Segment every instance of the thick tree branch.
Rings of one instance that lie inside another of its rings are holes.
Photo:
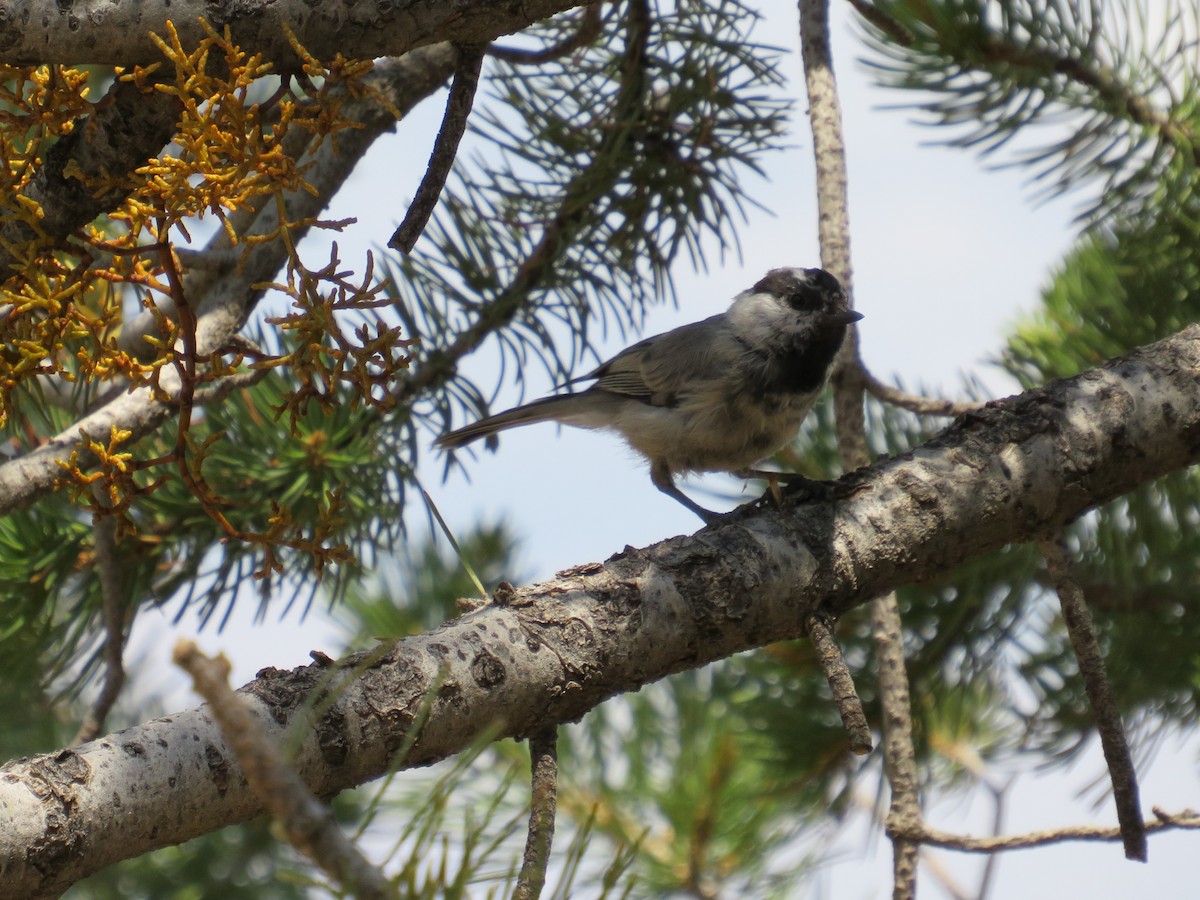
[[[318,59],[331,59],[337,54],[362,59],[396,56],[418,47],[444,41],[485,45],[496,37],[522,30],[536,21],[581,4],[581,0],[467,0],[451,3],[430,3],[423,0],[398,0],[388,3],[367,3],[351,0],[176,0],[169,4],[149,4],[132,0],[113,0],[83,4],[45,0],[0,0],[0,63],[15,65],[50,63],[143,66],[161,61],[161,53],[148,36],[151,31],[164,35],[166,20],[172,20],[184,46],[195,46],[206,34],[199,20],[204,19],[219,31],[227,25],[236,44],[273,62],[298,61],[285,31],[286,25],[306,49]]]
[[[1200,325],[1068,380],[984,407],[911,452],[849,474],[839,498],[803,504],[786,492],[782,506],[738,514],[693,536],[676,538],[562,574],[553,581],[507,592],[495,602],[432,631],[375,651],[371,666],[357,672],[357,658],[285,671],[266,670],[242,691],[276,741],[294,724],[306,737],[293,761],[317,796],[328,796],[386,772],[432,695],[435,699],[403,763],[418,767],[459,752],[500,721],[506,735],[529,735],[555,723],[575,720],[608,697],[742,651],[802,635],[806,617],[823,608],[835,616],[902,585],[942,576],[966,560],[1014,542],[1043,540],[1079,515],[1156,477],[1200,462]],[[0,834],[0,897],[44,897],[113,862],[247,819],[263,812],[206,709],[201,708],[131,728],[87,745],[9,764],[0,777],[0,806],[7,826]],[[312,726],[301,721],[315,690],[323,712]]]

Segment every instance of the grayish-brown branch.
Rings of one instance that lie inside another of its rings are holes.
[[[461,140],[465,134],[469,117],[477,90],[486,47],[460,45],[455,47],[457,57],[453,80],[447,101],[441,126],[433,147],[426,171],[403,220],[391,237],[388,246],[406,253],[411,252],[433,213],[453,166]]]
[[[583,8],[577,29],[558,43],[538,50],[526,50],[521,48],[493,45],[488,48],[488,55],[511,64],[524,65],[539,65],[560,59],[594,42],[603,31],[603,19],[602,14],[603,0],[597,0]]]
[[[963,852],[992,854],[1003,851],[1043,847],[1058,843],[1077,841],[1096,842],[1125,841],[1121,827],[1075,826],[1020,834],[981,838],[974,838],[923,826],[903,833],[906,839],[926,845],[942,847]],[[1143,823],[1144,831],[1149,834],[1178,829],[1191,830],[1200,828],[1200,816],[1190,812],[1178,815],[1160,813],[1156,808],[1157,819]]]
[[[1140,805],[1136,772],[1126,736],[1115,701],[1092,618],[1061,533],[1054,538],[1041,542],[1039,546],[1059,597],[1063,617],[1096,722],[1102,749],[1110,774],[1118,820],[1123,835],[1126,858],[1145,862],[1147,857],[1147,843]]]
[[[841,112],[830,47],[828,0],[800,0],[800,36],[817,178],[818,229],[823,267],[835,275],[853,297],[846,159]],[[894,835],[893,825],[920,822],[919,784],[913,741],[910,692],[905,665],[900,613],[895,593],[887,590],[872,600],[871,622],[874,635],[884,742],[884,769],[892,794],[887,826],[893,837],[893,900],[911,900],[915,894],[919,847]],[[843,468],[850,471],[869,462],[863,402],[866,374],[860,356],[856,329],[850,329],[833,381],[838,446]]]
[[[863,386],[872,395],[881,401],[901,408],[918,415],[954,417],[976,411],[982,407],[984,403],[969,401],[954,401],[911,394],[879,381],[864,367],[862,371]]]
[[[126,677],[123,662],[126,627],[127,593],[118,551],[118,520],[113,514],[99,516],[93,526],[95,563],[102,600],[102,615],[105,633],[103,652],[104,672],[103,683],[100,693],[87,712],[72,743],[78,744],[93,740],[101,735],[108,715],[120,695]]]
[[[867,722],[861,701],[854,686],[853,679],[829,621],[827,617],[819,613],[808,617],[807,630],[816,651],[818,661],[825,675],[844,726],[848,734],[851,751],[857,755],[864,755],[870,752],[873,746],[870,728]]]
[[[557,797],[557,726],[550,726],[529,737],[531,760],[531,809],[526,844],[518,880],[512,895],[513,900],[537,900],[545,885],[555,825]]]

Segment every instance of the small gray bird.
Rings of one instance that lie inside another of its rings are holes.
[[[723,471],[741,475],[792,441],[823,388],[849,325],[863,317],[848,308],[847,295],[837,279],[822,269],[782,268],[771,270],[750,289],[737,295],[728,311],[641,341],[575,381],[596,380],[585,390],[548,397],[487,418],[439,437],[437,445],[450,450],[501,430],[551,420],[582,428],[614,430],[649,461],[652,483],[711,524],[720,515],[698,505],[675,486],[675,476],[696,472]]]

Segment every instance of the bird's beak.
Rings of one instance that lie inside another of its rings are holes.
[[[830,313],[825,317],[825,321],[829,324],[840,325],[849,325],[863,318],[864,315],[854,310],[844,310]]]

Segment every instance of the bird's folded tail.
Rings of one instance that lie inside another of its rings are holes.
[[[463,446],[477,439],[507,429],[552,420],[562,421],[570,409],[577,404],[578,394],[565,394],[545,398],[514,408],[445,434],[437,439],[436,445],[446,450]]]

